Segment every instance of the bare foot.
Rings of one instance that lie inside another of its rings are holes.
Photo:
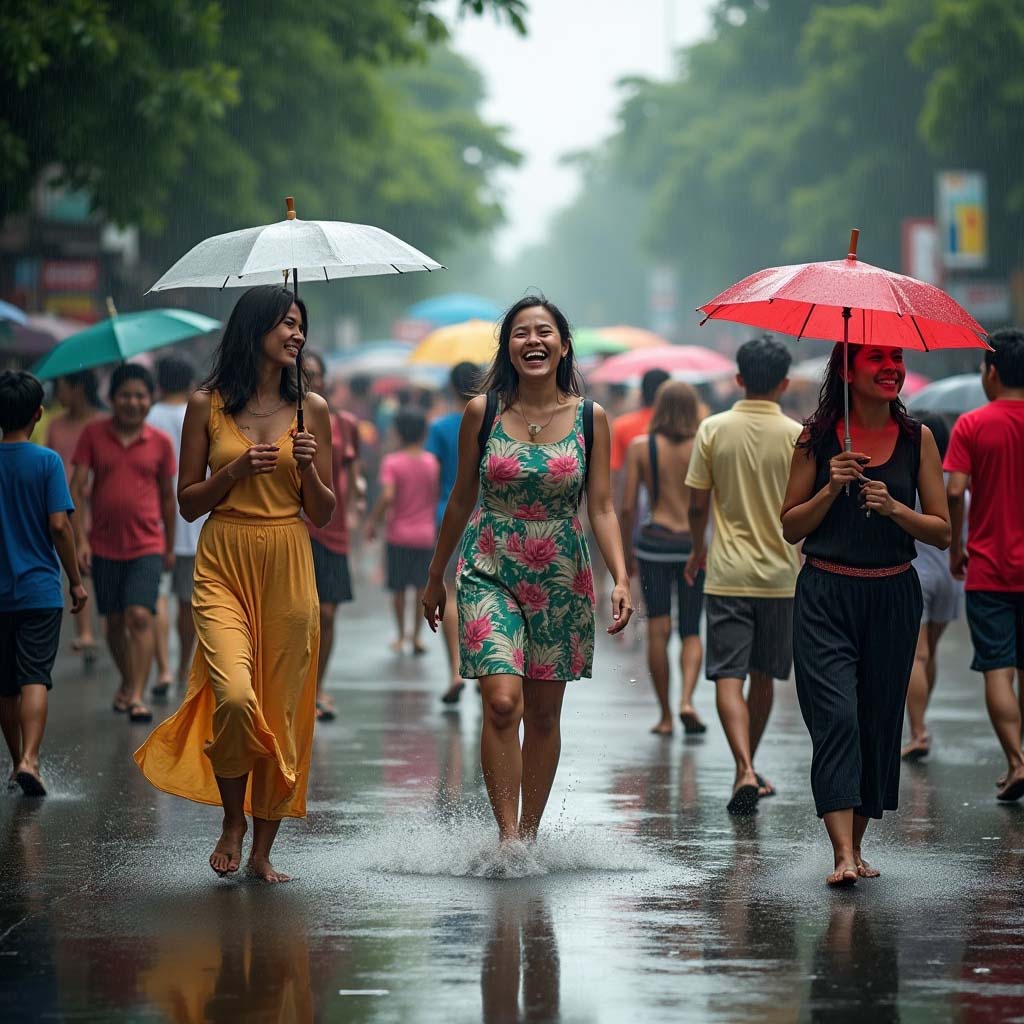
[[[859,849],[854,849],[854,859],[859,877],[864,878],[876,878],[880,876],[880,872],[864,860]]]
[[[38,768],[38,762],[30,762],[22,759],[14,773],[14,778],[17,784],[21,788],[24,795],[31,797],[42,797],[46,795],[46,790],[41,779]]]
[[[1007,772],[1004,784],[997,794],[997,800],[1008,802],[1019,800],[1024,794],[1024,765]]]
[[[238,871],[240,865],[242,849],[242,842],[247,830],[247,825],[244,820],[238,824],[230,824],[225,821],[223,825],[222,834],[209,860],[211,868],[221,877]]]
[[[758,797],[762,799],[775,796],[777,791],[772,783],[763,776],[755,773],[755,777],[758,785]]]
[[[392,652],[398,654],[402,653],[404,646],[404,637],[399,637],[391,642],[389,647]]]
[[[836,858],[835,870],[826,878],[826,884],[831,887],[849,887],[854,886],[860,876],[857,861],[853,858]]]
[[[671,736],[673,732],[673,724],[671,718],[666,719],[662,718],[650,731],[654,735]]]
[[[251,854],[246,867],[246,875],[273,884],[289,882],[292,877],[284,873],[277,871],[266,856]]]
[[[912,737],[910,742],[901,749],[901,759],[910,761],[919,760],[927,756],[930,752],[930,736],[926,733],[921,736]]]

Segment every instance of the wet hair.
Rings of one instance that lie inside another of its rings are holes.
[[[643,405],[647,407],[653,406],[657,393],[662,385],[671,379],[668,372],[659,368],[647,370],[641,379],[641,393]]]
[[[696,432],[699,421],[699,398],[695,389],[687,382],[667,380],[658,388],[653,405],[653,414],[648,428],[650,433],[659,434],[676,443],[692,438]]]
[[[805,433],[796,446],[808,450],[817,459],[822,457],[839,422],[844,416],[843,346],[841,342],[835,345],[828,362],[819,394],[818,406],[805,423]],[[890,414],[903,433],[913,437],[916,423],[909,415],[901,399],[898,396],[889,402]],[[852,369],[865,346],[850,344],[849,349],[849,365]]]
[[[420,409],[428,414],[433,407],[435,398],[433,390],[423,388],[418,391],[416,398],[416,403]]]
[[[998,330],[989,335],[989,342],[994,350],[985,352],[984,357],[986,367],[995,366],[1001,384],[1008,388],[1024,388],[1024,330],[1014,327],[1006,327]]]
[[[160,359],[156,366],[156,377],[161,392],[167,394],[184,392],[189,390],[195,378],[195,371],[191,362],[183,356],[177,355],[172,355]]]
[[[398,437],[403,445],[413,445],[423,441],[427,432],[427,420],[422,410],[413,406],[404,406],[395,413],[393,424]]]
[[[155,381],[153,375],[145,366],[129,363],[122,363],[113,372],[110,379],[108,390],[108,396],[110,400],[114,399],[118,391],[125,383],[136,380],[142,382],[152,398],[155,390]]]
[[[565,356],[561,358],[556,371],[556,385],[563,394],[580,397],[583,393],[582,381],[575,366],[571,329],[566,317],[556,305],[541,295],[531,295],[519,300],[508,309],[502,319],[499,331],[497,351],[481,385],[481,392],[495,391],[502,406],[507,408],[518,398],[519,376],[512,363],[510,353],[510,341],[513,324],[519,313],[526,309],[541,307],[551,315],[562,342],[568,346]]]
[[[214,355],[214,368],[200,386],[203,390],[220,393],[226,414],[232,415],[242,410],[256,391],[263,337],[283,322],[292,304],[300,310],[302,334],[308,337],[308,318],[305,304],[288,289],[279,285],[265,285],[252,288],[243,294],[234,307]],[[279,388],[280,397],[293,403],[299,398],[295,373],[283,366]]]
[[[764,395],[773,392],[787,376],[792,360],[789,349],[783,344],[770,338],[755,338],[744,343],[738,350],[736,356],[738,371],[743,379],[745,390],[752,395]]]
[[[43,386],[35,376],[24,370],[5,370],[0,373],[0,429],[5,433],[26,428],[43,402],[44,392]]]
[[[104,407],[99,395],[99,385],[96,373],[91,369],[84,369],[70,374],[60,375],[58,382],[62,380],[71,387],[76,388],[81,387],[83,391],[86,402],[96,410]]]
[[[469,400],[477,394],[480,377],[480,371],[474,363],[467,361],[463,361],[454,366],[450,375],[450,386],[455,395],[464,400]]]
[[[925,412],[920,417],[920,422],[932,432],[939,452],[940,459],[944,460],[948,446],[951,432],[948,421],[942,414],[934,412]]]

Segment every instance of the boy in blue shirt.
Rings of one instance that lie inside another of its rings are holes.
[[[0,622],[0,725],[14,764],[8,787],[20,786],[26,796],[41,797],[47,794],[39,773],[39,751],[46,722],[52,667],[57,654],[63,609],[60,563],[68,574],[72,614],[80,613],[88,600],[79,572],[72,526],[68,514],[74,510],[60,457],[54,452],[28,441],[42,414],[43,387],[35,377],[24,371],[0,372]]]

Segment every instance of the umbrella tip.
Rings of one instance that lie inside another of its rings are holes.
[[[296,215],[294,199],[291,195],[285,198],[287,214],[287,219],[292,220],[296,219]]]
[[[847,259],[857,260],[857,249],[860,231],[856,227],[851,230],[850,244]]]
[[[106,307],[109,317],[113,318],[117,316],[117,309],[111,296],[107,296],[106,301]]]

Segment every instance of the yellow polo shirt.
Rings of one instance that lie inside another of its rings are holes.
[[[783,413],[778,403],[760,400],[740,400],[728,411],[708,417],[701,423],[695,439],[685,483],[689,487],[712,492],[713,535],[709,551],[704,591],[710,595],[778,598],[793,597],[799,566],[796,548],[784,541],[780,519],[794,447],[803,427]]]

